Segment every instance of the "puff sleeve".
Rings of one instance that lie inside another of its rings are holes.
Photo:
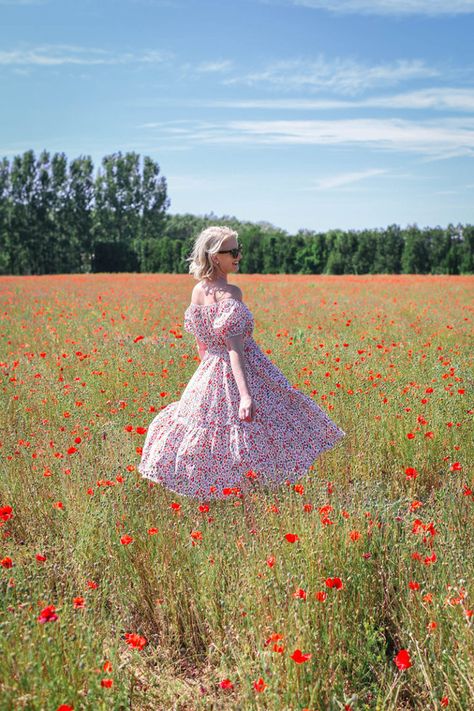
[[[195,333],[195,331],[193,325],[193,320],[189,312],[189,309],[187,309],[184,314],[184,320],[183,325],[185,330],[193,334]]]
[[[253,328],[253,318],[251,313],[245,305],[241,301],[234,299],[226,299],[222,305],[218,314],[213,321],[213,330],[215,334],[224,340],[231,337],[239,335],[250,335]]]

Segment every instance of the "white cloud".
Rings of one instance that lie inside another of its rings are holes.
[[[388,95],[375,95],[362,100],[332,99],[246,99],[203,102],[195,105],[211,107],[246,109],[257,109],[303,111],[321,110],[370,108],[416,110],[434,109],[438,111],[443,110],[474,112],[474,88],[461,89],[446,87],[440,87]]]
[[[217,60],[213,61],[202,62],[195,67],[195,71],[202,73],[220,73],[229,71],[232,67],[232,62],[229,60]]]
[[[368,99],[365,105],[383,108],[420,109],[453,110],[470,112],[474,111],[474,88],[469,88],[463,89],[457,88],[441,87],[439,88],[432,88],[399,94],[386,97],[379,97],[374,100]]]
[[[307,188],[311,190],[313,189],[322,190],[337,188],[358,182],[379,175],[386,173],[387,171],[383,169],[370,169],[362,171],[356,172],[341,173],[336,175],[323,178],[318,181],[314,188]]]
[[[326,10],[339,14],[353,13],[391,15],[419,15],[438,16],[474,13],[474,0],[291,0],[293,5]]]
[[[219,123],[199,122],[190,122],[186,125],[181,124],[181,140],[193,145],[206,144],[292,145],[354,146],[377,150],[411,152],[435,159],[465,155],[474,156],[474,119],[447,118],[436,121],[410,121],[399,119],[381,119],[365,118],[361,119],[327,120],[280,120],[232,121]],[[165,123],[147,124],[147,128],[159,132],[163,135],[172,135],[172,126]]]
[[[104,65],[146,63],[159,63],[167,60],[171,57],[167,53],[153,50],[144,51],[140,53],[127,53],[117,54],[103,49],[65,45],[44,45],[30,48],[23,48],[7,51],[0,51],[0,65],[9,65],[13,66],[24,65],[49,66],[72,65]]]
[[[225,80],[223,84],[243,84],[251,86],[261,84],[286,91],[300,89],[315,91],[326,90],[349,95],[376,87],[383,87],[409,80],[439,76],[439,70],[428,66],[421,60],[398,60],[392,63],[369,65],[361,63],[349,58],[338,58],[328,61],[320,54],[315,60],[304,59],[284,60],[269,64],[265,69]]]

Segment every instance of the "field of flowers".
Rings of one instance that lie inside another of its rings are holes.
[[[254,339],[294,385],[326,409],[347,435],[334,449],[324,454],[297,484],[253,495],[253,525],[248,525],[247,508],[237,494],[203,507],[140,477],[137,469],[147,427],[158,411],[179,397],[199,363],[194,337],[183,329],[183,316],[194,282],[191,276],[125,274],[0,278],[0,363],[2,406],[0,413],[0,628],[0,710],[149,710],[394,711],[400,709],[474,710],[474,624],[473,331],[474,277],[433,276],[330,276],[239,275],[234,278],[255,318]]]

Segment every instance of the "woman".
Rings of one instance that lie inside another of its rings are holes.
[[[148,430],[139,469],[140,473],[176,492],[205,501],[241,495],[261,485],[274,488],[285,482],[291,483],[302,477],[318,455],[334,446],[345,434],[311,398],[293,388],[284,375],[264,354],[252,337],[254,323],[252,313],[243,302],[241,289],[227,281],[229,275],[238,273],[242,252],[236,232],[226,227],[214,226],[206,229],[196,238],[190,259],[189,271],[199,282],[194,287],[190,304],[184,313],[184,329],[195,335],[201,361],[179,400],[170,404],[155,417]]]

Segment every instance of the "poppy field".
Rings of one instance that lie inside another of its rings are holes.
[[[384,276],[240,275],[234,276],[255,319],[254,340],[294,386],[315,400],[347,434],[336,446],[316,460],[305,476],[274,491],[258,486],[246,501],[234,487],[224,500],[203,504],[172,492],[139,475],[137,469],[147,428],[157,412],[180,396],[200,362],[195,340],[182,326],[194,281],[189,275],[144,274],[1,277],[0,363],[2,406],[0,413],[0,640],[0,711],[160,710],[381,711],[443,709],[474,710],[474,606],[473,347],[474,276]]]

